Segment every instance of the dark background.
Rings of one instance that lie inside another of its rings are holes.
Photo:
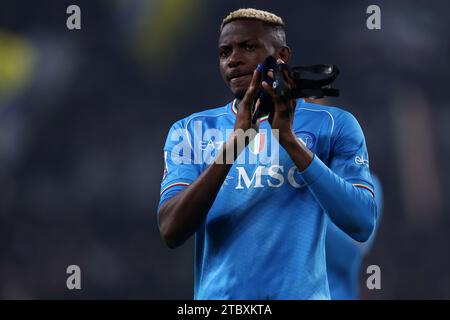
[[[8,1],[0,3],[0,299],[65,298],[112,298],[191,299],[193,292],[193,240],[175,250],[167,250],[160,238],[155,218],[163,169],[162,148],[171,123],[194,112],[225,104],[231,97],[218,72],[218,28],[224,16],[236,8],[251,7],[272,11],[286,21],[288,42],[293,50],[292,64],[335,63],[342,69],[337,85],[342,91],[341,97],[327,101],[353,112],[366,134],[372,169],[381,179],[385,195],[385,211],[374,245],[363,266],[378,264],[381,269],[381,290],[364,290],[366,274],[362,275],[361,292],[364,299],[450,298],[450,219],[449,215],[450,97],[448,84],[450,51],[448,14],[450,7],[449,1],[208,1],[204,0],[32,1]],[[66,267],[72,264],[80,265],[82,272],[82,291],[69,291],[66,287]],[[66,27],[66,7],[75,3],[81,7],[81,30],[69,31]],[[381,30],[368,30],[366,9],[371,3],[381,6]]]

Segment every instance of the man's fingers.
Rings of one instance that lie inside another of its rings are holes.
[[[257,70],[259,69],[255,69],[253,73],[253,75],[247,92],[250,90],[252,95],[256,90],[258,86],[258,84],[260,77],[261,73]]]
[[[259,98],[256,102],[255,107],[252,113],[252,121],[254,124],[258,124],[258,123],[259,118],[258,120],[257,117],[255,120],[255,115],[256,115],[261,104],[261,102]]]
[[[252,117],[256,114],[261,104],[261,102],[259,98],[256,102],[254,109],[252,113]]]
[[[282,71],[284,78],[288,84],[290,88],[294,88],[295,87],[295,83],[294,82],[290,76],[287,68],[284,68]],[[285,63],[282,59],[278,58],[277,60],[277,64],[285,64]]]
[[[291,77],[287,69],[286,69],[282,71],[284,72],[283,73],[284,77],[288,84],[290,89],[292,89],[296,87],[295,83]]]
[[[258,83],[260,75],[261,75],[261,73],[258,69],[258,68],[254,70],[253,75],[251,82],[251,84],[249,85],[256,87],[257,83]]]
[[[248,102],[253,100],[258,86],[258,82],[260,77],[260,72],[256,69],[255,69],[249,86],[243,99],[243,102],[247,104],[248,104]]]
[[[275,91],[272,86],[270,86],[267,82],[263,81],[262,84],[263,89],[275,100],[277,97]]]

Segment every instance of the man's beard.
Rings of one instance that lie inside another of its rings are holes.
[[[239,99],[237,100],[242,100],[244,97],[247,90],[247,89],[243,90],[239,90],[233,93],[235,98]]]

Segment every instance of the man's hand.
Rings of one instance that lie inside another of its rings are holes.
[[[287,152],[297,167],[300,172],[303,172],[309,165],[313,159],[314,155],[305,145],[299,142],[293,131],[293,123],[297,99],[284,100],[277,96],[274,89],[268,83],[263,81],[262,86],[267,91],[274,101],[274,113],[270,115],[269,119],[272,129],[279,129],[279,143]],[[294,88],[295,84],[288,74],[287,70],[284,70],[283,75],[290,89]],[[269,71],[267,75],[273,79],[273,72]],[[278,58],[277,63],[281,64],[285,62]]]
[[[245,95],[237,107],[238,111],[236,117],[234,128],[234,130],[241,129],[245,132],[246,131],[251,128],[258,131],[259,125],[259,120],[255,123],[252,122],[253,115],[256,111],[260,104],[259,98],[255,103],[256,95],[257,91],[258,91],[261,73],[256,68],[253,74],[252,79],[250,84],[247,90]]]
[[[263,81],[262,85],[265,91],[270,95],[274,102],[275,109],[273,114],[270,115],[269,119],[272,129],[278,129],[279,131],[280,144],[283,145],[286,140],[290,139],[294,136],[293,131],[293,123],[295,108],[297,101],[296,99],[290,99],[288,100],[282,99],[276,95],[275,90],[267,82]],[[287,70],[284,70],[283,75],[284,75],[284,79],[287,83],[290,89],[294,88],[295,84],[289,75]],[[278,64],[284,64],[284,61],[280,59],[276,59]],[[268,76],[273,79],[273,72],[269,70]]]

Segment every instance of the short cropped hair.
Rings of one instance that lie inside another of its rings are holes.
[[[252,8],[245,8],[236,10],[230,13],[224,18],[220,27],[221,32],[225,25],[231,22],[236,20],[247,19],[251,19],[261,21],[266,26],[270,28],[274,31],[273,34],[275,38],[279,45],[286,46],[285,24],[282,18],[270,12],[265,11]]]

